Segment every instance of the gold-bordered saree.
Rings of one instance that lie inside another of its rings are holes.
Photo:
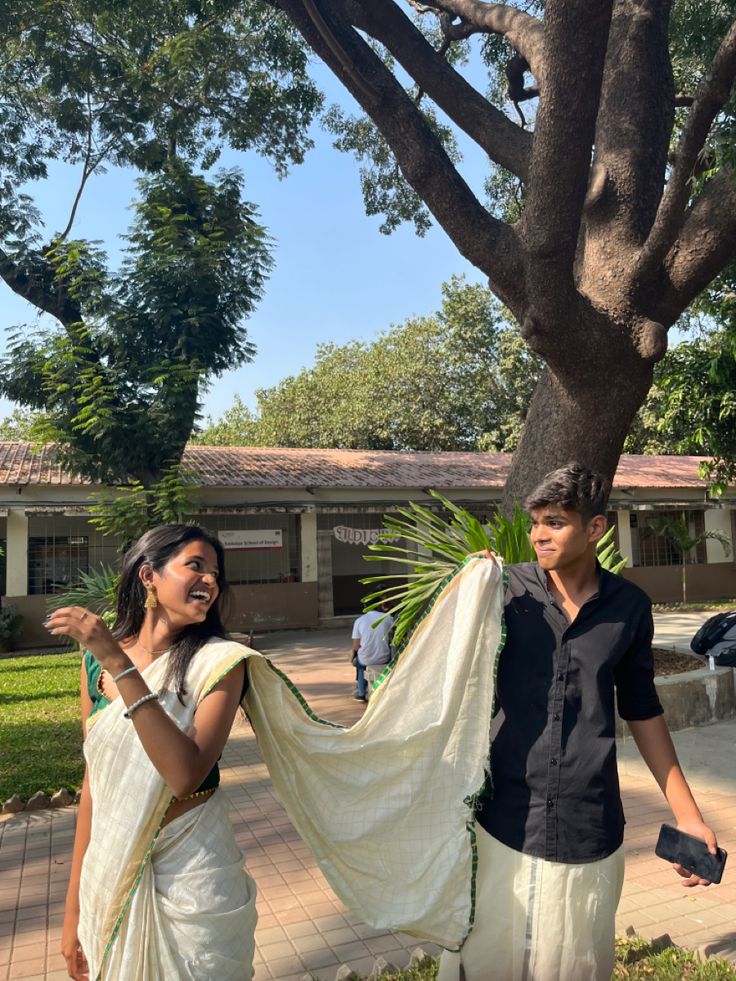
[[[335,893],[373,927],[401,930],[454,949],[461,945],[473,923],[475,851],[473,800],[486,779],[496,656],[502,644],[502,569],[497,560],[471,556],[446,582],[393,667],[381,676],[362,719],[349,729],[318,719],[288,678],[267,659],[235,642],[217,639],[202,647],[190,665],[184,706],[168,691],[161,702],[182,729],[190,727],[197,705],[231,668],[247,658],[250,686],[243,702],[276,790],[299,834],[310,846]],[[94,718],[85,745],[93,805],[92,831],[80,882],[80,940],[90,965],[90,978],[119,981],[242,979],[250,976],[255,922],[255,890],[238,857],[222,792],[160,829],[172,794],[147,757],[119,699]],[[165,654],[143,673],[152,690],[159,688],[165,669]]]

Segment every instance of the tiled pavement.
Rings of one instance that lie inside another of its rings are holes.
[[[276,799],[247,722],[238,721],[224,755],[223,786],[230,799],[236,835],[259,889],[256,970],[256,981],[299,981],[305,973],[331,981],[340,963],[348,963],[359,973],[368,974],[377,955],[403,967],[418,942],[411,937],[369,929],[335,897]],[[0,979],[60,981],[67,977],[58,951],[75,816],[75,808],[10,817],[0,822]],[[732,871],[721,886],[690,892],[682,888],[673,872],[652,855],[659,823],[669,817],[657,789],[637,764],[628,742],[621,747],[623,795],[627,816],[627,875],[618,918],[620,932],[630,925],[647,937],[669,932],[675,942],[736,958],[736,875]],[[271,635],[261,646],[291,675],[319,716],[349,724],[360,716],[362,705],[348,697],[353,673],[348,661],[349,632]],[[703,808],[725,847],[736,857],[736,721],[676,734],[675,738]]]

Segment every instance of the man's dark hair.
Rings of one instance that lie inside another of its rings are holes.
[[[589,469],[578,463],[573,462],[550,473],[533,489],[524,502],[525,510],[530,511],[554,505],[579,513],[584,524],[597,515],[605,515],[610,488],[610,482],[600,474]]]

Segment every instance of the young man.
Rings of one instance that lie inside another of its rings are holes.
[[[615,915],[623,880],[623,814],[616,766],[614,697],[642,755],[666,797],[680,829],[704,839],[715,852],[716,838],[704,822],[679,765],[653,682],[651,603],[638,587],[599,568],[595,546],[606,530],[605,511],[609,488],[604,478],[575,463],[549,474],[524,503],[532,518],[531,539],[539,561],[510,567],[505,602],[507,640],[498,662],[497,703],[491,759],[491,783],[477,815],[478,867],[475,925],[460,953],[443,953],[437,981],[523,981],[609,981],[613,967]],[[708,884],[678,868],[686,886]]]
[[[356,691],[352,697],[362,701],[367,701],[368,682],[373,683],[389,661],[391,656],[390,643],[390,633],[393,626],[393,618],[386,613],[387,606],[383,604],[380,610],[368,611],[355,621],[352,632],[352,652],[357,655],[356,676]],[[378,620],[382,621],[375,625]]]

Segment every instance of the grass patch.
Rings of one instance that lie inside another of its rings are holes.
[[[691,981],[736,981],[736,966],[724,960],[714,959],[703,960],[694,952],[673,946],[664,949],[651,942],[639,937],[616,939],[616,962],[611,981]],[[380,976],[383,981],[435,981],[438,970],[438,961],[434,960],[417,967]]]
[[[715,601],[692,602],[684,603],[680,602],[660,603],[653,604],[653,608],[654,612],[710,612],[716,613],[722,611],[728,611],[736,608],[736,598],[734,599],[726,599]]]
[[[84,771],[79,694],[81,656],[77,653],[66,653],[0,659],[0,803],[16,792],[26,798],[40,790],[50,794],[64,787],[72,791],[80,788]]]
[[[701,960],[698,954],[683,948],[672,946],[662,949],[651,942],[639,937],[616,940],[616,965],[613,976],[614,981],[640,981],[640,979],[658,979],[658,981],[736,981],[736,965],[721,959]]]

